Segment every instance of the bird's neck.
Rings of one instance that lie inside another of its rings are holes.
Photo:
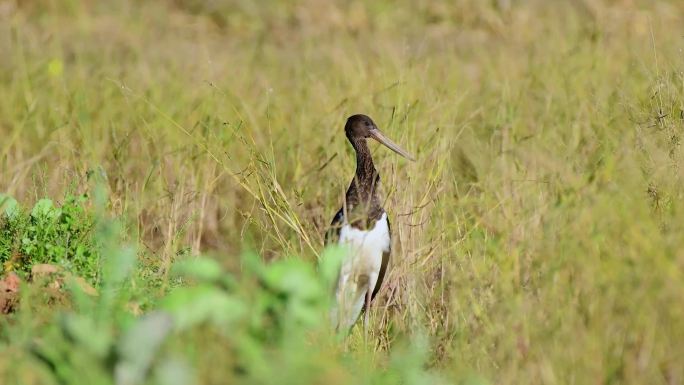
[[[356,161],[357,163],[355,177],[360,183],[368,185],[369,187],[373,185],[378,175],[373,162],[372,156],[368,147],[366,139],[362,138],[353,141],[352,143],[356,153]]]
[[[379,208],[379,199],[376,192],[379,182],[379,175],[374,165],[372,157],[365,138],[351,138],[350,140],[356,153],[356,161],[357,163],[355,176],[350,185],[346,195],[347,204],[351,206],[365,205],[371,212]]]

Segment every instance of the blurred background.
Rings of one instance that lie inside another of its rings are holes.
[[[361,1],[306,0],[296,1],[52,1],[0,0],[0,190],[29,206],[45,196],[58,201],[68,193],[88,193],[93,177],[106,180],[109,215],[123,219],[126,241],[138,245],[138,259],[162,279],[174,260],[208,254],[230,271],[240,271],[239,253],[251,249],[270,262],[297,256],[313,264],[321,255],[324,231],[340,202],[354,170],[354,158],[342,130],[347,115],[368,113],[384,132],[419,158],[412,164],[377,146],[371,147],[382,178],[395,240],[391,270],[372,319],[377,354],[390,351],[397,336],[419,328],[430,338],[428,366],[449,373],[478,373],[496,383],[593,383],[676,384],[684,382],[684,245],[681,135],[684,124],[684,2],[623,0]]]

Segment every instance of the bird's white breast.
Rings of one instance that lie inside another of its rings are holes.
[[[346,222],[341,229],[339,241],[340,245],[346,245],[350,247],[351,259],[355,259],[354,264],[359,263],[372,270],[378,271],[382,262],[382,257],[383,253],[388,252],[390,247],[390,238],[387,214],[384,212],[371,229],[365,230],[356,229]]]
[[[350,280],[360,283],[359,279],[368,279],[371,291],[375,284],[382,264],[383,253],[390,251],[390,236],[387,218],[387,214],[383,213],[381,217],[377,220],[372,228],[365,230],[356,229],[346,222],[341,229],[339,244],[348,248],[349,252],[348,256],[343,262],[341,269],[341,281],[344,282]]]
[[[373,227],[367,230],[356,229],[345,221],[340,231],[339,244],[344,247],[348,248],[349,254],[342,264],[336,292],[336,303],[331,312],[332,319],[336,328],[349,329],[357,319],[363,306],[366,295],[370,295],[376,284],[382,264],[383,254],[390,250],[390,239],[389,226],[386,213],[383,213],[380,219],[376,221]]]

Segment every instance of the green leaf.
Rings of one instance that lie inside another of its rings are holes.
[[[112,341],[112,337],[110,332],[107,328],[99,327],[95,323],[94,319],[87,317],[74,314],[67,314],[63,316],[61,324],[63,331],[78,344],[99,357],[104,357],[108,354]]]
[[[10,218],[14,218],[18,214],[19,210],[18,203],[13,197],[0,193],[0,209],[4,210],[6,217]]]
[[[247,312],[247,308],[245,304],[238,299],[233,297],[224,291],[209,285],[199,285],[201,286],[179,288],[174,290],[165,298],[161,302],[161,308],[166,310],[174,317],[174,325],[180,330],[184,330],[195,325],[206,322],[210,322],[218,326],[228,326],[233,322],[243,317]]]
[[[279,261],[274,263],[268,267],[264,275],[266,282],[270,287],[294,297],[310,299],[317,297],[321,294],[320,286],[313,270],[309,264],[299,259],[288,259],[290,260]]]
[[[135,267],[136,259],[135,249],[131,247],[121,247],[112,254],[106,259],[105,266],[105,273],[103,277],[108,285],[113,286],[118,285],[129,277]]]
[[[47,218],[51,219],[55,218],[59,215],[58,211],[54,206],[52,200],[48,199],[40,199],[34,206],[30,215],[35,218]]]

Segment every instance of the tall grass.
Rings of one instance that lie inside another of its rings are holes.
[[[203,252],[213,255],[228,271],[241,271],[240,251],[252,250],[269,262],[298,256],[313,265],[320,257],[324,229],[338,206],[352,174],[354,157],[342,133],[344,118],[354,113],[368,113],[388,135],[417,155],[419,161],[411,164],[376,146],[373,151],[382,178],[395,241],[389,275],[371,318],[371,363],[380,372],[401,338],[421,330],[429,339],[429,366],[460,378],[472,372],[495,383],[594,383],[675,384],[684,381],[683,253],[681,143],[684,114],[683,5],[676,1],[493,1],[367,2],[309,1],[256,3],[240,0],[217,2],[199,0],[144,2],[0,2],[0,190],[28,205],[42,198],[87,191],[89,175],[107,180],[109,214],[124,217],[126,240],[137,243],[142,264],[153,266],[165,294],[173,261]],[[347,344],[352,352],[368,348],[357,331]]]

